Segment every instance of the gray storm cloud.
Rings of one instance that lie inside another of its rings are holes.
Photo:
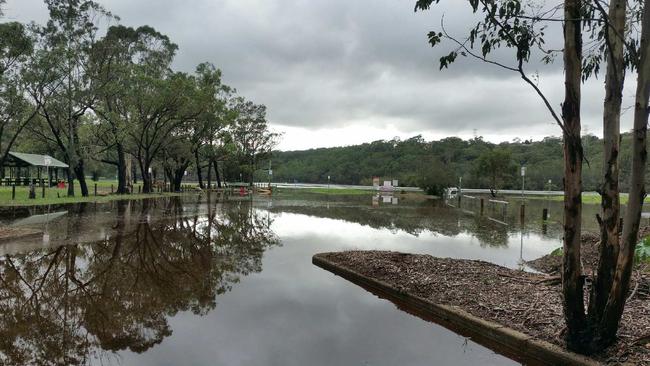
[[[475,20],[466,2],[454,1],[427,12],[413,12],[414,0],[278,0],[274,1],[250,0],[98,0],[120,18],[123,24],[134,26],[148,24],[169,36],[181,47],[174,67],[190,73],[199,62],[211,61],[223,70],[225,82],[234,87],[243,95],[268,106],[269,119],[278,131],[288,127],[310,131],[370,124],[376,128],[391,125],[406,135],[424,134],[447,135],[465,134],[475,129],[481,134],[535,137],[560,134],[537,95],[517,75],[471,59],[463,59],[444,71],[438,71],[438,58],[452,48],[451,44],[433,50],[428,44],[426,35],[429,30],[438,29],[443,13],[448,32],[462,36]],[[562,65],[543,65],[535,60],[528,68],[530,73],[540,72],[540,86],[558,109],[562,98]],[[602,103],[602,80],[591,80],[584,87],[584,120],[590,132],[599,133]],[[8,0],[5,17],[10,20],[45,22],[48,15],[41,0]],[[336,146],[338,141],[324,141],[314,137],[314,146]],[[493,56],[507,64],[511,59],[511,53],[504,51]],[[629,81],[625,98],[631,105],[633,84]],[[623,128],[630,126],[629,116],[624,116]],[[559,30],[550,29],[551,37],[559,35]]]

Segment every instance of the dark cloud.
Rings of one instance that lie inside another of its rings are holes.
[[[422,133],[426,136],[469,135],[474,131],[494,139],[516,136],[537,138],[560,133],[539,98],[517,75],[471,59],[462,59],[447,70],[439,71],[437,59],[453,46],[431,49],[427,43],[427,31],[438,28],[443,13],[448,32],[462,36],[475,19],[466,2],[447,2],[431,11],[414,13],[414,0],[335,0],[325,1],[303,0],[197,0],[184,2],[168,0],[100,0],[107,8],[122,18],[122,23],[133,26],[147,24],[170,36],[181,47],[174,67],[189,72],[200,62],[211,61],[223,70],[225,81],[244,95],[268,106],[269,118],[277,130],[288,130],[282,147],[326,146],[366,141],[385,128],[387,139],[396,133],[405,136]],[[561,65],[544,65],[539,62],[539,54],[527,68],[531,74],[540,71],[540,85],[558,109],[562,98],[563,86]],[[602,81],[594,80],[585,85],[584,118],[590,132],[599,133]],[[6,15],[9,19],[45,21],[47,15],[41,0],[8,0]],[[321,138],[323,131],[354,127],[356,132],[365,126],[371,126],[376,130],[367,136],[360,134],[342,140]],[[495,59],[510,64],[512,54],[505,50],[495,53]],[[559,41],[560,29],[551,28],[548,33]],[[629,127],[629,116],[624,116],[623,127]],[[631,89],[625,92],[631,105]]]

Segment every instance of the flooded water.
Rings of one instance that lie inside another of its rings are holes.
[[[517,363],[442,327],[399,310],[393,304],[311,264],[311,256],[319,252],[352,249],[394,250],[457,258],[480,259],[513,268],[526,268],[524,261],[537,258],[560,246],[560,224],[555,221],[559,203],[539,202],[529,204],[530,216],[522,225],[514,209],[491,208],[482,217],[469,202],[459,210],[443,202],[410,198],[332,197],[305,194],[267,198],[217,200],[199,196],[169,199],[10,210],[4,213],[3,224],[40,229],[43,235],[0,245],[0,364],[187,365],[508,365]],[[551,221],[541,223],[541,207],[551,207]]]

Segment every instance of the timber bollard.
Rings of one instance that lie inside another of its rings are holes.
[[[480,215],[483,215],[484,213],[484,198],[480,198]]]
[[[543,221],[547,221],[548,217],[548,209],[546,208],[544,208],[542,214],[542,219]]]
[[[458,197],[458,208],[462,207],[461,206],[461,200],[462,196],[459,192]]]
[[[94,196],[97,196],[97,183],[95,183],[94,186]]]
[[[15,184],[13,184],[12,187],[12,200],[15,200],[16,190]]]
[[[525,218],[525,204],[522,204],[520,207],[520,220],[523,225]]]
[[[42,198],[45,198],[45,184],[44,186],[43,182],[41,182],[42,184],[41,183],[42,193]]]
[[[111,194],[115,193],[114,192],[114,187],[112,183],[111,185]]]

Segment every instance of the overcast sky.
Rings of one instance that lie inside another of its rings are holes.
[[[561,134],[540,99],[517,75],[470,59],[463,60],[442,71],[438,70],[438,58],[452,48],[451,43],[432,49],[427,42],[427,31],[438,30],[442,13],[449,31],[460,36],[471,23],[472,17],[466,1],[452,1],[426,12],[413,13],[414,0],[97,0],[121,19],[121,23],[130,26],[149,25],[166,34],[180,46],[174,69],[190,72],[201,62],[210,61],[222,69],[225,83],[236,88],[240,94],[268,107],[268,117],[273,129],[285,133],[279,149],[288,150],[347,145],[395,137],[406,138],[420,134],[429,139],[438,139],[448,136],[471,138],[475,133],[493,142],[544,137]],[[603,93],[603,77],[588,82],[583,88],[583,122],[587,131],[600,136]],[[560,63],[549,67],[536,63],[529,67],[530,74],[540,72],[540,86],[558,109],[563,93],[563,77]],[[48,15],[42,0],[7,0],[5,20],[45,22]],[[633,106],[634,76],[629,74],[623,106]],[[631,110],[623,115],[622,129],[631,129]],[[510,59],[509,53],[495,56],[506,62]]]

